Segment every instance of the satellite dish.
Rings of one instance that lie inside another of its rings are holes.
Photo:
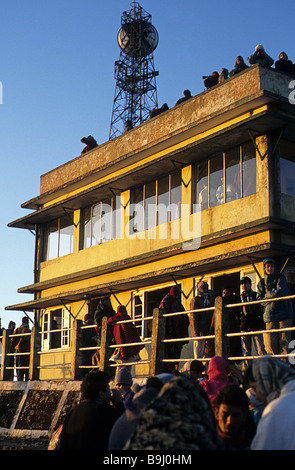
[[[147,56],[153,52],[156,48],[158,44],[159,38],[158,32],[154,26],[149,22],[142,20],[136,20],[124,24],[121,28],[118,33],[117,41],[120,48],[124,53],[132,57],[143,57]]]

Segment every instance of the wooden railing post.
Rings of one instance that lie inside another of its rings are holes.
[[[225,309],[224,299],[218,295],[215,300],[214,321],[215,343],[215,355],[220,356],[226,359],[229,357],[230,350],[229,349],[229,338],[225,336],[229,331],[229,309]]]
[[[1,372],[0,379],[1,381],[6,380],[6,367],[8,363],[9,355],[7,358],[7,352],[9,352],[9,338],[5,329],[3,329],[2,344],[2,355]]]
[[[81,368],[80,370],[80,365],[82,365],[82,351],[80,351],[80,347],[82,344],[82,332],[81,327],[82,321],[74,319],[72,323],[71,336],[71,372],[70,374],[71,380],[77,380],[81,379],[82,373]]]
[[[153,376],[163,372],[163,363],[161,362],[164,357],[164,350],[165,344],[160,340],[165,339],[165,319],[160,312],[158,308],[153,309],[152,332],[151,346],[150,367],[150,375]]]
[[[38,325],[36,325],[31,329],[30,348],[29,373],[29,380],[38,380],[39,378],[39,370],[38,366],[40,365],[40,360],[41,340],[40,329]]]
[[[107,322],[107,318],[105,315],[102,319],[101,330],[101,339],[99,355],[100,357],[100,362],[99,369],[103,371],[107,371],[108,370],[109,360],[108,361],[109,355],[107,349],[108,348],[107,341],[107,329],[108,327]]]

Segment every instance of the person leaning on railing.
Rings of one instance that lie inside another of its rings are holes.
[[[31,332],[31,331],[28,325],[28,317],[22,317],[22,324],[15,330],[13,334],[17,336],[12,336],[11,341],[11,350],[18,354],[27,353],[25,352],[30,352],[30,335],[26,334]],[[17,377],[18,381],[28,380],[29,355],[16,355]],[[24,336],[19,336],[21,334],[24,334]]]
[[[285,275],[277,273],[277,269],[275,260],[271,258],[265,258],[263,262],[264,277],[259,282],[257,286],[257,300],[269,299],[283,297],[289,295],[289,289]],[[266,325],[266,330],[277,329],[282,329],[292,327],[294,323],[294,314],[292,304],[289,299],[283,300],[279,301],[273,302],[267,302],[262,304],[264,308],[263,319]],[[288,346],[291,340],[291,331],[282,331],[265,335],[265,347],[268,354],[287,354]]]

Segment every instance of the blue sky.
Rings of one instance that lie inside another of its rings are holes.
[[[29,300],[32,296],[17,293],[18,288],[33,283],[34,236],[27,230],[8,228],[8,223],[29,213],[20,205],[39,194],[40,175],[80,155],[83,145],[79,140],[85,135],[93,135],[99,144],[108,140],[115,86],[114,73],[114,62],[119,59],[120,50],[117,44],[117,33],[120,28],[122,12],[131,8],[131,0],[1,0],[0,55],[0,77],[3,93],[3,102],[0,106],[1,203],[0,220],[1,261],[0,282],[0,317],[5,328],[11,318],[18,323],[23,315],[17,312],[5,312],[5,306]],[[152,16],[152,22],[159,32],[159,44],[154,53],[155,66],[158,71],[157,88],[159,106],[165,102],[171,107],[188,87],[194,96],[204,90],[202,76],[225,67],[232,70],[237,55],[241,55],[246,59],[260,42],[275,61],[283,49],[295,62],[294,19],[294,0],[272,1],[261,0],[244,2],[212,0],[208,2],[193,0],[143,0],[139,4]]]

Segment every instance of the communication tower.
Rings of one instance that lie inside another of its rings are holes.
[[[151,15],[146,12],[136,1],[131,3],[132,8],[128,11],[123,12],[121,19],[121,26],[117,38],[118,44],[121,50],[119,60],[115,62],[115,74],[116,84],[109,138],[109,140],[123,133],[127,122],[133,127],[147,120],[151,110],[157,106],[156,76],[160,73],[155,70],[154,65],[153,52],[157,47],[159,38],[157,30],[151,23]]]

